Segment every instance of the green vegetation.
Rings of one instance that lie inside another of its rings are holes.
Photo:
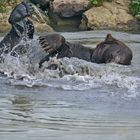
[[[91,2],[94,6],[98,6],[102,4],[103,0],[91,0]]]
[[[129,7],[130,11],[132,14],[133,15],[139,19],[140,19],[140,0],[132,0]]]
[[[0,13],[3,13],[7,11],[7,6],[11,6],[12,7],[16,5],[19,1],[20,0],[0,0]]]
[[[0,13],[4,13],[6,11],[5,4],[5,0],[0,0]]]
[[[101,4],[105,1],[112,2],[114,0],[91,0],[91,2],[94,6],[98,6],[103,5]]]

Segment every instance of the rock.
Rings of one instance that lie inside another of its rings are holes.
[[[53,12],[61,16],[62,17],[68,18],[73,16],[80,15],[86,10],[88,9],[91,3],[90,4],[90,0],[60,0],[62,1],[58,0],[54,0],[52,4]]]
[[[0,33],[3,33],[8,31],[9,29],[10,31],[10,27],[11,29],[9,22],[8,24],[8,20],[10,13],[0,13]]]
[[[35,23],[34,26],[35,26],[35,30],[38,32],[53,32],[54,31],[52,27],[51,27],[45,23]]]
[[[37,8],[35,7],[33,7],[37,10],[35,10],[33,16],[32,14],[32,18],[31,18],[34,24],[35,28],[36,31],[39,32],[52,32],[53,30],[54,29],[50,26],[49,25],[49,20],[47,16]]]
[[[87,29],[87,28],[94,29],[108,29],[125,30],[136,30],[138,26],[137,22],[132,15],[129,14],[129,9],[128,9],[130,2],[130,0],[114,0],[111,2],[104,2],[102,6],[98,7],[94,7],[88,10],[83,14],[83,18],[80,26],[83,30],[84,28]]]

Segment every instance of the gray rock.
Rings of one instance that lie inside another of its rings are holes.
[[[52,6],[54,13],[56,13],[62,17],[66,17],[67,18],[78,15],[81,15],[84,11],[88,9],[90,5],[90,0],[60,0],[62,1],[58,0],[54,0],[52,4],[53,4]]]

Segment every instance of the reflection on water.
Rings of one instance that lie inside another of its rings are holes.
[[[122,66],[114,64],[101,65],[95,64],[72,58],[73,59],[63,59],[59,61],[67,73],[61,73],[61,78],[59,71],[46,71],[43,69],[38,73],[31,75],[25,71],[28,69],[22,69],[22,65],[18,65],[13,57],[13,61],[8,61],[7,65],[3,67],[3,69],[9,77],[2,74],[0,76],[0,139],[7,140],[13,140],[17,139],[26,140],[72,140],[70,139],[79,140],[139,140],[140,136],[139,132],[140,130],[140,105],[139,107],[140,98],[139,94],[140,88],[140,68],[139,56],[140,52],[139,43],[140,37],[139,35],[116,32],[111,32],[115,37],[122,40],[130,46],[133,51],[134,55],[133,61],[131,66]],[[69,40],[73,42],[81,42],[94,47],[96,43],[103,39],[107,31],[100,31],[96,32],[62,33]],[[11,70],[15,71],[13,75],[11,75]],[[15,63],[18,67],[14,67]]]
[[[25,88],[24,91],[16,89],[12,91],[14,93],[8,93],[0,96],[0,115],[0,128],[1,138],[8,139],[13,139],[17,138],[26,139],[56,139],[70,139],[72,138],[80,140],[83,139],[118,139],[132,139],[139,138],[140,123],[139,114],[140,116],[139,107],[139,99],[125,100],[118,97],[111,96],[107,93],[103,93],[100,89],[95,91],[99,93],[93,93],[92,91],[86,92],[81,91],[75,92],[58,90],[57,92],[53,89],[48,89],[44,88],[38,89],[31,89]]]
[[[12,104],[15,109],[16,110],[28,113],[29,112],[32,110],[32,106],[30,102],[30,99],[26,98],[28,97],[20,96],[13,96],[15,97],[11,100],[12,102]]]

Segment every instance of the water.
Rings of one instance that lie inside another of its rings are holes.
[[[127,140],[140,140],[140,105],[139,107],[140,98],[140,35],[108,31],[89,31],[87,32],[62,33],[69,41],[83,44],[95,47],[98,42],[102,41],[107,33],[112,33],[113,36],[123,41],[132,49],[134,57],[133,58],[132,65],[128,66],[123,66],[115,64],[95,64],[74,58],[69,59],[65,58],[57,60],[53,57],[49,63],[45,63],[42,69],[38,69],[37,65],[33,62],[33,67],[24,63],[29,62],[28,58],[23,55],[18,58],[12,57],[8,55],[5,64],[0,66],[1,73],[0,78],[0,139],[7,140],[13,140],[17,139],[24,140],[81,140]],[[55,70],[46,70],[45,67],[53,62],[58,65],[59,69]]]

